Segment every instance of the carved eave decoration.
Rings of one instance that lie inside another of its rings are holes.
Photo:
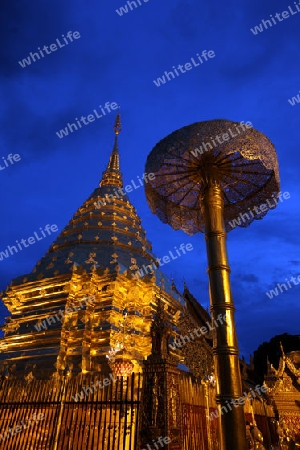
[[[283,353],[283,355],[280,359],[277,371],[271,363],[269,368],[269,372],[266,378],[266,384],[268,388],[268,394],[274,396],[275,394],[282,393],[296,392],[300,394],[300,370],[296,368],[294,364],[290,358]],[[286,369],[290,370],[291,376],[288,374]]]
[[[181,352],[183,362],[189,369],[194,376],[203,380],[205,377],[212,375],[214,370],[213,357],[213,352],[212,348],[205,338],[212,338],[211,333],[203,334],[199,337],[193,330],[195,329],[200,330],[196,323],[185,310],[178,321],[178,326],[181,335],[190,339],[187,343],[182,343]]]

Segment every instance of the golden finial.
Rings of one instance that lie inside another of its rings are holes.
[[[121,131],[122,127],[120,115],[120,105],[119,107],[119,111],[116,117],[115,123],[114,126],[114,130],[116,135],[118,135]]]
[[[109,161],[107,168],[103,173],[102,178],[100,182],[100,187],[107,185],[110,185],[118,187],[123,187],[122,175],[120,171],[119,155],[118,150],[118,135],[121,130],[121,122],[120,113],[119,111],[116,117],[114,126],[115,136],[115,140],[114,145]]]

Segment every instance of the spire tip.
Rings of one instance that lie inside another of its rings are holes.
[[[115,120],[114,129],[115,134],[117,135],[121,132],[122,128],[120,113],[120,106],[118,106],[119,109]]]
[[[114,145],[109,161],[107,168],[103,173],[102,178],[100,182],[100,187],[108,185],[119,187],[123,187],[122,175],[120,171],[119,157],[118,148],[118,135],[121,130],[121,124],[120,113],[119,111],[116,117],[114,128],[115,134],[115,141]]]

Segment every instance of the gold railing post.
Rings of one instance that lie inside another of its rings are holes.
[[[203,381],[203,382],[205,393],[205,397],[206,403],[205,408],[206,406],[206,416],[207,422],[206,420],[207,428],[207,432],[208,446],[208,450],[213,450],[212,443],[211,433],[210,422],[210,418],[209,399],[209,388],[210,388],[208,379]]]
[[[63,385],[62,386],[62,391],[60,405],[59,410],[59,414],[56,428],[55,439],[53,447],[53,450],[59,450],[58,447],[58,442],[61,429],[64,406],[66,390],[68,380],[69,372],[67,374],[63,376],[62,381]],[[61,382],[61,378],[60,378],[56,381]]]

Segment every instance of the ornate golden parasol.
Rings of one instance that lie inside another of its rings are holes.
[[[145,185],[147,200],[152,211],[164,222],[191,235],[200,231],[205,232],[207,249],[211,310],[213,321],[219,316],[226,316],[225,325],[216,328],[213,339],[214,362],[217,385],[217,400],[221,422],[220,437],[222,450],[242,450],[246,448],[245,424],[243,406],[237,403],[242,394],[237,341],[234,317],[234,306],[230,286],[230,269],[228,261],[226,243],[226,232],[233,228],[232,221],[241,215],[239,226],[247,226],[255,219],[261,219],[269,209],[276,206],[276,201],[268,202],[269,207],[262,207],[266,201],[277,198],[279,187],[279,178],[277,158],[274,146],[265,135],[244,124],[225,120],[214,120],[195,123],[177,130],[159,142],[149,155],[146,164],[146,173],[154,173],[155,177]]]

